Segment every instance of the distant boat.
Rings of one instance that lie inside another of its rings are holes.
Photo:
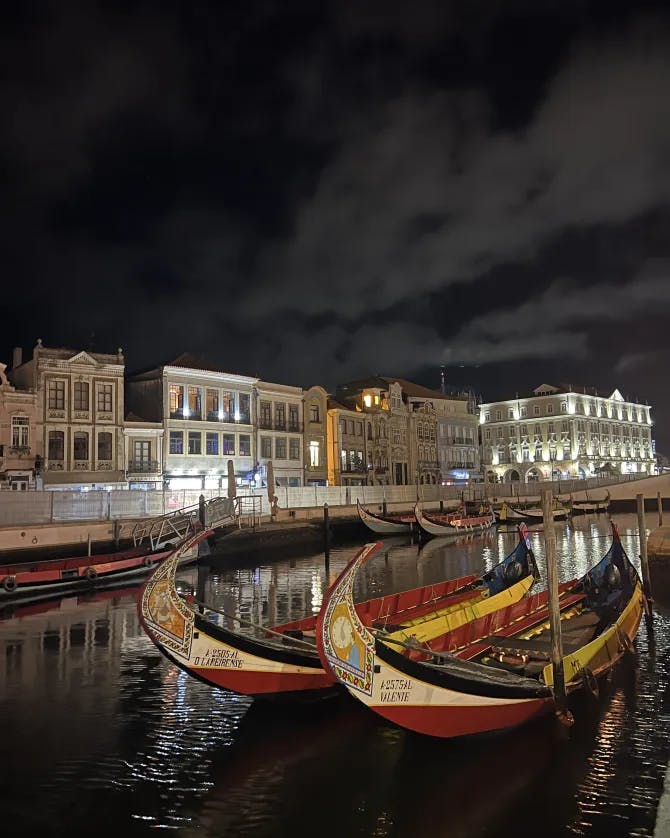
[[[418,502],[413,510],[418,525],[423,532],[431,536],[455,536],[476,532],[481,532],[496,525],[496,518],[490,506],[486,511],[476,515],[456,512],[444,514],[433,512],[428,513],[424,511]]]
[[[505,502],[496,516],[498,519],[499,523],[518,523],[521,521],[525,521],[529,523],[543,522],[543,513],[542,508],[537,506],[529,507],[524,507],[514,506]],[[566,520],[570,513],[569,508],[555,504],[552,513],[554,521]]]
[[[381,515],[373,513],[366,509],[357,500],[357,509],[360,520],[374,533],[384,535],[408,533],[412,530],[415,520],[413,514],[393,514]]]
[[[593,499],[588,499],[588,495],[586,500],[574,500],[570,499],[570,511],[572,515],[587,514],[598,514],[605,513],[609,510],[610,496],[609,492],[607,492],[605,498],[601,500]]]

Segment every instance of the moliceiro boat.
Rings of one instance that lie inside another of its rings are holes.
[[[517,523],[520,521],[525,521],[529,523],[543,522],[543,515],[541,507],[520,507],[504,502],[497,516],[499,523]],[[570,513],[570,509],[562,505],[554,504],[552,511],[554,521],[566,520]]]
[[[373,532],[380,535],[389,535],[406,533],[410,533],[415,522],[414,516],[406,514],[387,515],[383,515],[372,513],[364,507],[357,500],[357,509],[360,520]]]
[[[466,533],[481,532],[495,526],[496,518],[491,508],[481,508],[480,513],[475,515],[458,512],[443,514],[435,512],[426,513],[421,506],[418,502],[413,510],[418,525],[422,532],[431,536],[456,536]]]
[[[351,592],[357,567],[353,561],[336,580],[323,604],[316,634],[323,662],[354,697],[382,717],[405,728],[437,737],[452,737],[510,728],[528,721],[555,708],[547,593],[536,594],[456,627],[427,622],[412,640],[372,630],[361,623],[351,605]],[[597,678],[607,673],[633,644],[643,612],[643,594],[640,579],[624,550],[614,527],[612,545],[604,558],[583,577],[559,587],[566,689],[571,693],[580,689],[597,690]]]
[[[126,583],[134,579],[138,580],[150,573],[154,567],[173,553],[176,545],[170,544],[154,550],[148,545],[121,551],[74,558],[44,560],[0,565],[0,608],[6,603],[34,601],[65,595],[78,590],[99,589]],[[191,528],[191,535],[181,542],[179,566],[195,561],[201,555],[208,555],[209,547],[206,538],[212,534],[210,529],[195,532]]]
[[[312,616],[268,628],[255,625],[193,600],[185,601],[175,589],[175,574],[180,555],[178,550],[174,556],[159,567],[145,584],[138,601],[140,620],[147,634],[166,657],[194,677],[213,686],[256,697],[307,700],[324,697],[339,689],[335,676],[322,665],[316,645],[316,617]],[[503,605],[521,599],[533,584],[537,566],[525,541],[521,543],[500,565],[480,576],[472,574],[353,604],[352,609],[361,624],[375,630],[404,630],[409,636],[419,631],[422,624],[440,618],[455,627]],[[385,545],[377,542],[363,546],[351,562],[359,568]]]
[[[588,499],[588,493],[586,499],[578,500],[569,499],[568,504],[571,515],[590,514],[598,514],[605,513],[609,510],[610,496],[609,492],[607,492],[605,498],[601,500],[595,499]]]

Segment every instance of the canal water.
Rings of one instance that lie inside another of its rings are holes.
[[[652,836],[670,750],[670,612],[657,613],[652,636],[642,623],[633,654],[619,666],[597,702],[584,698],[574,704],[575,727],[566,732],[552,717],[513,732],[470,740],[436,741],[390,727],[345,695],[308,709],[268,705],[200,684],[165,660],[143,633],[136,617],[137,588],[27,607],[0,621],[0,836],[144,835],[163,828],[184,836],[447,836],[454,838],[477,836]],[[332,551],[328,570],[322,555],[228,569],[193,569],[180,575],[184,589],[204,588],[206,601],[225,612],[265,626],[317,611],[328,583],[354,553],[355,546]],[[357,592],[361,598],[491,567],[515,546],[516,533],[501,531],[444,546],[437,539],[422,546],[394,540],[366,568]],[[606,552],[610,542],[608,518],[587,516],[556,527],[562,580],[580,575]],[[636,558],[638,547],[634,516],[615,516],[628,554]],[[537,531],[530,538],[543,570],[543,536]]]

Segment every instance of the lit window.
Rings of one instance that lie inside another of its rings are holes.
[[[169,406],[170,418],[183,418],[184,396],[184,390],[183,386],[174,384],[169,384]]]
[[[223,434],[223,455],[235,455],[235,434]]]
[[[320,422],[320,413],[319,404],[316,402],[312,402],[310,406],[310,421],[316,423]]]
[[[251,440],[249,435],[239,435],[239,456],[251,456]]]
[[[261,457],[267,459],[272,459],[272,437],[261,437]]]
[[[319,467],[319,441],[310,441],[309,445],[310,459],[310,465],[313,467]]]
[[[275,441],[275,450],[277,459],[286,459],[287,451],[287,443],[285,437],[277,437]]]
[[[300,460],[300,439],[294,438],[289,439],[289,459],[296,460]]]
[[[219,417],[219,394],[218,390],[212,389],[206,389],[206,419],[209,421],[218,421]]]
[[[365,394],[363,398],[364,405],[369,408],[372,406],[372,398],[371,394]]]
[[[188,386],[188,405],[190,418],[198,420],[201,418],[201,396],[202,392],[200,387]]]
[[[178,454],[180,455],[184,453],[184,448],[183,431],[170,431],[169,438],[169,454]]]
[[[219,451],[219,437],[218,433],[212,432],[206,432],[206,455],[218,455]]]

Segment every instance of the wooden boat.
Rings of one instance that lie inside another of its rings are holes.
[[[357,509],[360,520],[373,532],[377,534],[386,535],[405,533],[409,533],[412,529],[415,522],[414,516],[406,514],[388,515],[379,515],[371,512],[363,507],[357,500]]]
[[[515,727],[555,708],[547,593],[537,594],[461,626],[446,628],[438,622],[424,624],[411,642],[397,633],[383,633],[362,625],[351,603],[351,592],[358,565],[354,559],[340,575],[325,598],[317,625],[317,640],[323,662],[354,697],[381,716],[407,729],[438,737],[453,737]],[[634,642],[643,610],[643,594],[640,579],[622,546],[615,528],[613,542],[605,557],[582,578],[560,586],[560,599],[564,672],[568,692],[597,689],[597,678],[608,672]]]
[[[427,514],[418,502],[413,510],[418,525],[422,532],[431,536],[448,536],[455,537],[459,535],[476,532],[481,532],[495,526],[496,518],[491,508],[482,514],[466,515],[459,513],[440,514],[432,512]]]
[[[165,656],[191,675],[213,686],[257,697],[311,700],[331,694],[339,689],[334,674],[322,667],[315,641],[316,619],[314,615],[270,628],[256,626],[193,600],[185,601],[175,589],[175,573],[179,559],[178,550],[173,557],[158,567],[143,588],[138,603],[140,619],[145,631]],[[534,556],[524,541],[496,567],[480,576],[473,574],[365,601],[352,607],[361,623],[372,628],[399,625],[412,632],[423,623],[439,617],[455,624],[460,624],[523,597],[533,584],[536,573]],[[357,566],[365,562],[384,545],[377,541],[364,546],[353,559]],[[222,617],[246,629],[246,633],[219,625]]]
[[[174,545],[152,550],[150,546],[138,547],[116,552],[82,557],[36,561],[25,563],[0,565],[0,609],[7,603],[33,601],[61,596],[78,590],[95,589],[126,583],[130,580],[146,576],[153,568],[174,551]],[[189,538],[189,547],[181,552],[180,566],[194,561],[209,550],[205,538],[211,534],[211,530],[200,530]]]
[[[570,498],[569,503],[570,515],[591,514],[600,514],[605,513],[609,510],[610,495],[607,491],[605,498],[601,500],[593,499],[588,499],[588,494],[586,500],[574,500]]]
[[[522,520],[529,523],[543,522],[543,515],[541,507],[519,507],[511,504],[503,503],[498,518],[499,523],[507,523],[505,522],[517,523]],[[554,521],[566,520],[570,513],[570,509],[556,504],[552,510]]]

